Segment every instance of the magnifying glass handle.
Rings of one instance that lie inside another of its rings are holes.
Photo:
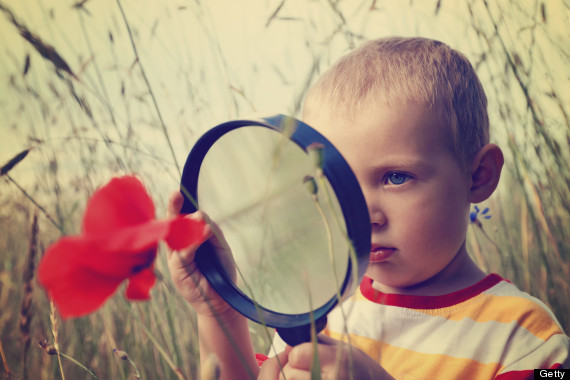
[[[276,330],[282,340],[290,346],[295,346],[299,344],[311,341],[311,323],[306,325],[289,328],[277,328]],[[326,325],[327,321],[326,315],[315,321],[316,334],[320,333],[324,329]]]

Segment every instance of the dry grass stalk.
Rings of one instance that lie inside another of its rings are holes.
[[[4,371],[3,378],[9,380],[12,378],[12,372],[9,368],[3,348],[1,340],[0,341],[0,355],[2,359],[2,362],[4,366]]]
[[[58,339],[58,326],[59,328],[56,312],[55,306],[52,300],[50,300],[50,317],[52,332],[54,338],[54,342],[53,346],[58,354],[60,352],[59,348]],[[61,355],[57,354],[60,370],[61,375],[63,380],[65,380],[65,377],[61,360]]]
[[[37,251],[38,221],[38,216],[37,211],[34,213],[31,231],[27,261],[23,275],[23,296],[20,313],[20,321],[19,326],[22,343],[22,353],[23,375],[24,380],[28,378],[26,368],[27,368],[26,361],[31,341],[30,332],[30,328],[32,317],[32,307],[33,285],[35,263],[35,259]]]
[[[128,361],[132,368],[134,372],[131,376],[138,379],[142,378],[139,372],[136,364],[128,355],[125,351],[119,350],[115,348],[113,351],[115,355],[124,361]]]
[[[25,189],[21,186],[8,174],[6,174],[7,179],[15,185],[21,193],[35,205],[46,217],[55,227],[63,233],[64,233],[63,227],[58,224],[51,216],[44,207],[39,204]]]
[[[10,21],[17,29],[20,35],[33,46],[36,51],[45,59],[51,62],[55,66],[56,70],[66,72],[75,79],[78,80],[78,79],[71,69],[69,65],[61,55],[56,51],[54,47],[44,41],[37,35],[31,32],[27,27],[17,20],[14,14],[7,7],[0,3],[0,9],[6,14]]]

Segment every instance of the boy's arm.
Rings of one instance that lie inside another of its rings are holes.
[[[181,251],[168,252],[168,267],[175,286],[179,292],[190,304],[197,313],[200,345],[200,359],[202,367],[214,353],[220,366],[220,379],[256,379],[259,369],[254,354],[247,321],[244,317],[229,306],[214,290],[198,269],[194,259],[197,246],[193,246]],[[172,216],[179,214],[183,201],[182,195],[178,192],[174,192],[170,197],[168,207],[168,214]],[[218,233],[215,237],[211,229],[216,227],[210,225],[204,238],[209,240],[220,249],[228,249],[218,238],[223,239],[222,235]],[[197,212],[188,217],[202,219],[206,218],[203,213]]]
[[[215,355],[218,360],[220,367],[220,379],[256,379],[259,372],[259,367],[255,358],[248,325],[246,318],[232,309],[230,312],[224,315],[211,316],[198,314],[198,325],[201,365],[213,354]]]

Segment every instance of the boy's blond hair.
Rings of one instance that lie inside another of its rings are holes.
[[[372,107],[376,104],[390,105],[396,103],[409,102],[424,105],[429,109],[439,113],[449,129],[451,148],[463,167],[467,168],[477,151],[489,141],[489,122],[487,112],[487,100],[481,84],[471,64],[465,56],[439,41],[422,38],[410,38],[390,37],[367,42],[341,59],[320,77],[309,92],[305,101],[304,116],[308,116],[317,109],[321,112],[343,112],[348,119],[358,112],[366,112],[366,107]]]

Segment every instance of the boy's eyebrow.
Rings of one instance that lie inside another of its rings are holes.
[[[428,161],[419,157],[401,156],[403,157],[391,157],[385,160],[381,159],[371,162],[371,166],[376,170],[399,169],[412,168],[423,169],[427,169],[431,166]]]

